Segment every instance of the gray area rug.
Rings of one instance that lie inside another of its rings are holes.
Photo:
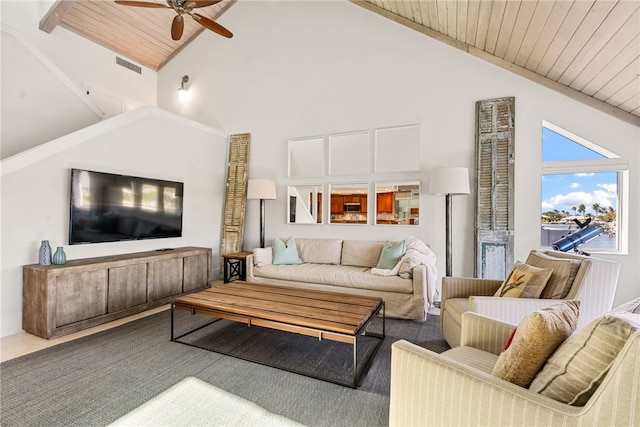
[[[432,316],[424,323],[387,319],[385,339],[357,390],[183,344],[170,342],[170,311],[165,311],[106,331],[56,346],[0,364],[0,426],[105,426],[187,377],[193,376],[257,404],[272,412],[310,426],[367,426],[388,425],[389,387],[391,344],[398,339],[405,339],[439,353],[449,348],[439,332],[439,316]],[[226,325],[229,340],[222,339],[220,330],[212,330],[208,339],[206,328],[195,338],[216,346],[221,342],[235,342],[232,347],[241,352],[248,352],[255,356],[285,360],[316,372],[325,372],[328,360],[332,363],[341,357],[331,342],[322,341],[326,346],[313,350],[314,360],[292,350],[310,338],[292,334],[275,337],[266,333],[261,339],[260,328],[237,329],[237,325]],[[187,322],[203,322],[201,317],[178,313],[175,324],[187,328]],[[247,332],[247,341],[235,339]],[[283,341],[270,350],[277,340]]]

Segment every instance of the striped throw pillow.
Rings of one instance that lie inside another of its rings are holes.
[[[632,313],[611,313],[595,320],[590,323],[564,342],[548,360],[542,369],[534,379],[529,387],[531,391],[574,406],[584,406],[601,383],[611,365],[631,334],[640,328],[640,316]]]

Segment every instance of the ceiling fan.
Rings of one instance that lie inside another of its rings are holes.
[[[115,0],[115,3],[121,5],[148,8],[165,8],[174,9],[177,14],[173,20],[171,28],[171,35],[173,40],[180,40],[184,29],[184,19],[183,15],[189,15],[197,22],[204,27],[216,33],[228,38],[234,37],[232,33],[221,25],[208,18],[197,13],[192,12],[193,9],[210,6],[218,3],[223,0],[196,1],[198,0],[166,0],[167,5],[156,3],[151,3],[139,1],[119,0]]]

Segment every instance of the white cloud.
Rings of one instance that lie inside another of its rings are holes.
[[[594,175],[594,173],[576,173],[575,176],[580,177],[589,177]]]
[[[609,183],[611,184],[597,184],[598,187],[605,189],[607,192],[615,194],[617,191],[617,184],[613,183]]]
[[[588,212],[592,210],[591,206],[597,202],[601,207],[606,208],[613,206],[612,200],[615,200],[616,194],[609,191],[600,190],[596,190],[592,193],[584,192],[571,192],[567,194],[559,194],[546,200],[542,201],[542,206],[543,210],[550,210],[557,209],[561,211],[565,210],[569,211],[573,207],[577,207],[583,203]]]
[[[571,183],[569,187],[570,188],[575,189],[580,187],[580,184],[578,183]]]

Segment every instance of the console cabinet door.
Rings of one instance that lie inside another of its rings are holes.
[[[149,278],[150,288],[149,286],[150,300],[155,300],[182,293],[183,283],[183,258],[167,259],[150,262],[151,273]]]
[[[203,288],[208,286],[209,265],[208,256],[204,254],[202,255],[189,256],[184,258],[184,275],[183,292],[189,292],[199,288]]]
[[[143,304],[147,302],[147,263],[141,263],[127,266],[109,268],[108,312],[114,312],[138,305]]]
[[[102,315],[107,312],[107,272],[105,268],[100,270],[90,271],[70,274],[60,275],[56,277],[56,293],[55,297],[56,305],[56,326],[61,326]]]

